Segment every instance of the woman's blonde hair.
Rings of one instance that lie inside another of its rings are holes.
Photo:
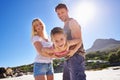
[[[35,29],[34,24],[33,26],[34,22],[36,22],[37,21],[41,23],[43,26],[42,25],[43,30],[40,36],[40,37],[47,38],[46,29],[45,30],[45,25],[41,19],[37,18],[35,19],[33,19],[32,24],[32,37],[36,35],[38,35],[38,33]]]

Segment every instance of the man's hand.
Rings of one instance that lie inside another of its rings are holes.
[[[85,52],[79,54],[84,57],[85,60]]]
[[[75,50],[69,50],[69,52],[66,57],[67,58],[69,58],[73,56],[75,52],[73,51]]]

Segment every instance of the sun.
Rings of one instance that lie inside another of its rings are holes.
[[[90,23],[91,19],[92,21],[95,15],[96,11],[95,7],[96,7],[93,3],[87,2],[82,2],[79,4],[75,5],[74,4],[70,13],[73,18],[77,19],[80,23],[80,24],[86,26],[84,25],[88,24],[89,21]]]

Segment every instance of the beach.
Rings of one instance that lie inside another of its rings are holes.
[[[115,68],[111,67],[113,68],[109,67],[111,68],[107,68],[107,69],[92,71],[94,70],[86,71],[85,71],[87,78],[86,76],[86,80],[120,80],[120,66],[119,69]],[[1,80],[34,80],[34,79],[33,75],[25,75],[18,77],[8,78],[0,79]],[[54,80],[62,80],[62,73],[55,73],[54,76]],[[113,70],[114,69],[116,70]]]

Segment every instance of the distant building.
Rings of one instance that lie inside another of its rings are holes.
[[[85,62],[90,63],[108,63],[108,61],[100,60],[88,60]]]

